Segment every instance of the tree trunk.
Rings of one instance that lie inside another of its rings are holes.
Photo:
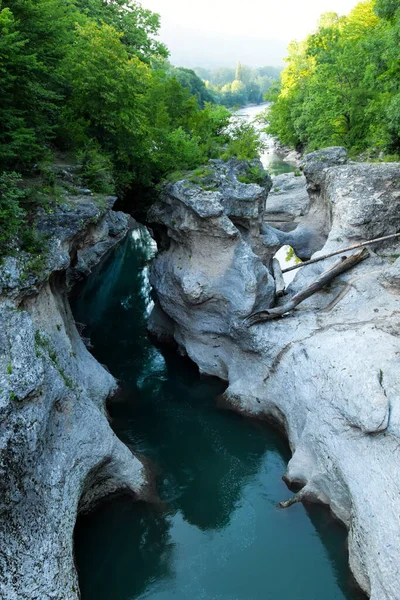
[[[332,281],[338,275],[348,270],[362,261],[369,256],[369,250],[364,248],[361,252],[354,254],[349,257],[343,257],[332,266],[321,274],[313,283],[296,294],[284,305],[266,310],[255,312],[245,319],[245,324],[249,327],[262,322],[278,318],[291,311],[299,304],[312,295],[321,290],[324,286]]]

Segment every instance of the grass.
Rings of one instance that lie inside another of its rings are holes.
[[[266,175],[267,177],[267,172],[263,169],[259,167],[255,166],[256,167],[250,167],[245,175],[238,175],[238,179],[241,183],[250,184],[256,184],[262,187],[265,185]]]

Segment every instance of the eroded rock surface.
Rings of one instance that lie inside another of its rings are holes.
[[[285,427],[293,453],[286,475],[287,480],[302,485],[304,497],[325,502],[349,529],[350,564],[357,581],[373,600],[396,600],[400,586],[400,464],[397,458],[400,445],[400,259],[394,260],[400,246],[373,247],[382,257],[375,254],[351,271],[337,278],[327,289],[311,297],[286,318],[247,328],[242,320],[258,307],[268,309],[275,301],[266,248],[271,252],[282,233],[271,227],[260,227],[261,247],[254,238],[260,214],[255,212],[251,226],[243,231],[229,214],[229,201],[221,199],[221,194],[205,191],[181,182],[165,187],[160,203],[152,209],[150,219],[163,234],[163,250],[155,260],[151,279],[160,299],[157,311],[151,321],[153,332],[159,328],[164,340],[168,332],[203,372],[220,377],[230,382],[225,397],[237,410],[259,417],[273,417]],[[377,235],[389,234],[400,228],[399,165],[360,165],[348,163],[344,149],[333,148],[305,157],[305,171],[310,197],[309,226],[320,233],[318,250],[322,252]],[[291,285],[289,295],[306,286],[320,273],[336,261],[338,257],[302,268]],[[254,190],[254,212],[260,192]]]
[[[286,232],[294,230],[299,221],[309,210],[309,197],[306,188],[306,180],[304,175],[296,175],[293,173],[284,173],[273,177],[273,185],[268,197],[265,213],[265,222],[270,225]]]
[[[4,600],[73,600],[80,597],[73,559],[73,531],[78,510],[87,510],[102,497],[123,489],[139,496],[145,492],[146,476],[142,465],[111,431],[105,412],[105,399],[116,390],[116,381],[93,357],[85,347],[77,330],[68,304],[67,293],[71,282],[90,271],[105,252],[121,239],[127,230],[127,216],[110,211],[116,198],[82,195],[71,196],[51,214],[38,214],[38,230],[49,236],[47,252],[37,258],[23,253],[4,260],[0,272],[0,596]]]

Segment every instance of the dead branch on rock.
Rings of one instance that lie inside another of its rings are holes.
[[[324,286],[332,281],[335,277],[351,268],[367,258],[369,255],[369,250],[365,248],[360,252],[347,257],[342,257],[328,269],[316,278],[313,283],[296,294],[286,303],[281,306],[256,312],[245,319],[245,324],[249,327],[262,322],[282,317],[282,316],[291,311],[299,304],[312,295],[321,290]]]
[[[295,494],[289,499],[288,500],[279,502],[279,507],[284,509],[289,507],[297,503],[302,501],[305,497],[306,495],[304,491],[305,490],[300,490],[299,492]]]
[[[285,284],[282,273],[281,267],[278,259],[274,258],[272,262],[272,269],[273,275],[275,282],[275,293],[277,297],[282,297],[285,293]]]
[[[361,247],[399,237],[400,237],[400,233],[397,233],[386,236],[374,239],[343,248],[322,256],[302,262],[282,270],[282,273],[286,273],[293,270],[312,264],[319,262],[333,256],[356,249]]]

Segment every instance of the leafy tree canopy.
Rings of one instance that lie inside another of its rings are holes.
[[[33,238],[28,228],[23,229],[22,222],[30,222],[31,213],[37,206],[46,202],[46,192],[56,195],[54,174],[48,167],[60,153],[79,163],[82,176],[94,191],[109,193],[115,190],[126,195],[129,189],[151,187],[172,170],[191,169],[224,152],[242,153],[239,133],[231,140],[226,130],[232,113],[217,104],[218,96],[193,70],[173,67],[168,61],[168,50],[158,39],[159,16],[144,8],[135,0],[0,0],[0,253],[15,246],[15,236],[24,237],[33,248]],[[22,189],[21,176],[43,173],[44,192],[30,194]],[[245,84],[238,80],[231,96],[236,99],[245,92]]]
[[[301,42],[292,42],[288,50],[287,65],[281,76],[280,88],[273,87],[269,98],[275,102],[271,109],[269,130],[286,144],[311,150],[325,146],[337,144],[344,145],[354,154],[366,151],[372,156],[382,153],[391,154],[400,152],[400,39],[400,13],[398,0],[368,0],[359,3],[346,17],[340,17],[334,13],[327,13],[321,17],[317,31]]]

